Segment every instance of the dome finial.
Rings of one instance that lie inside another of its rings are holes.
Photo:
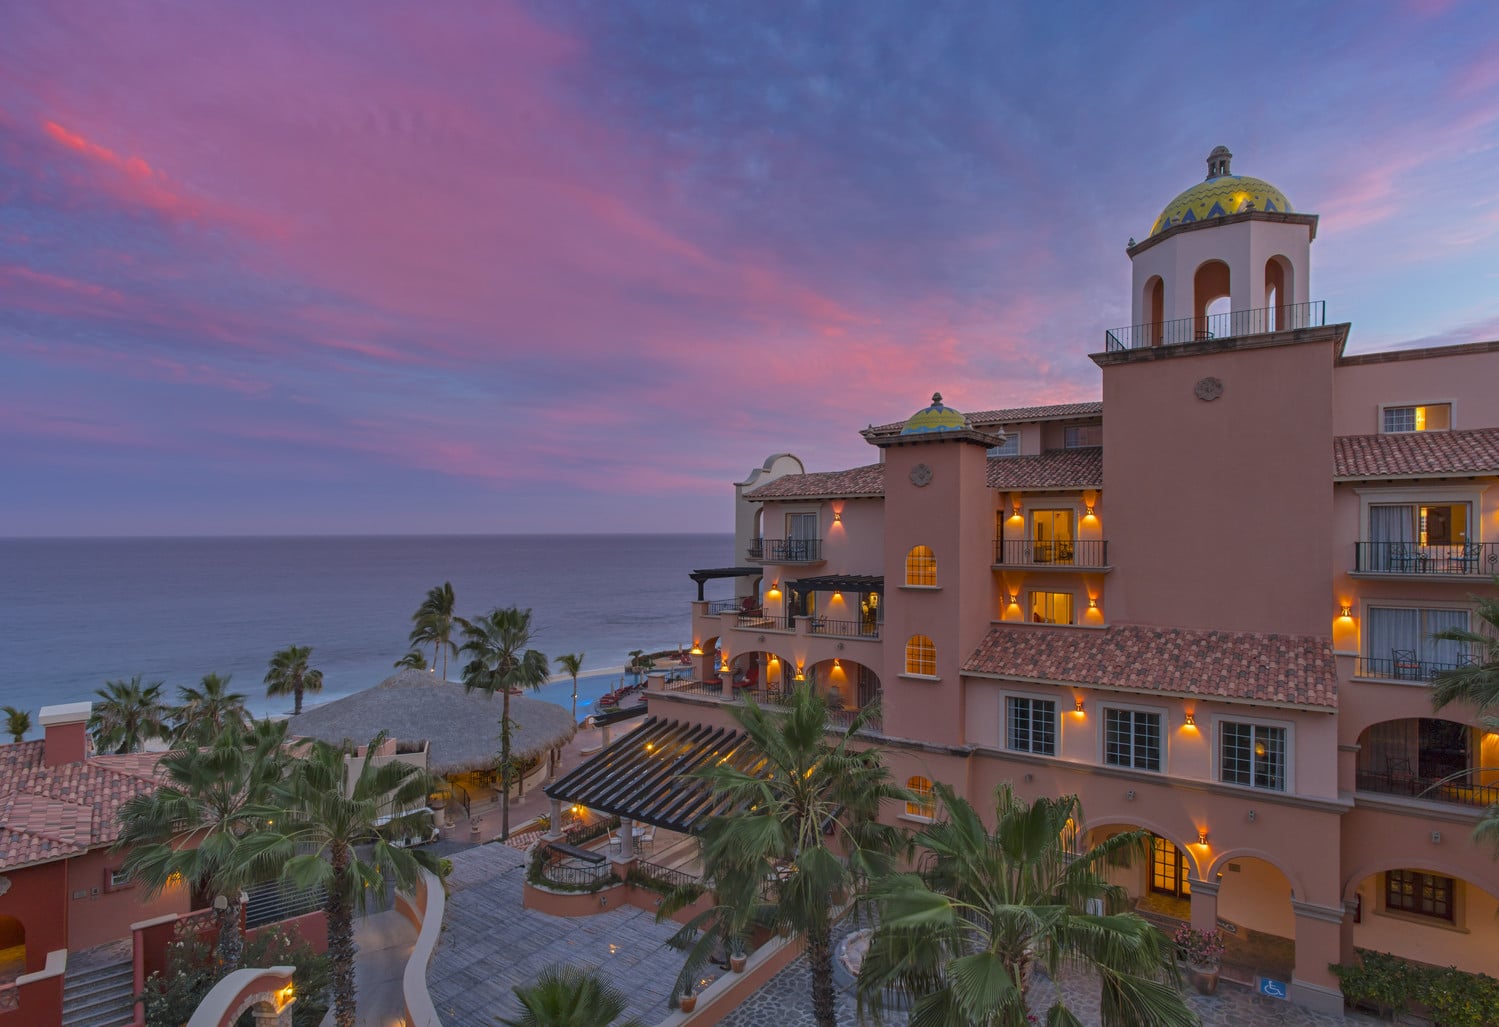
[[[932,398],[932,406],[940,406],[942,403],[942,397],[940,392],[934,392]]]
[[[1212,150],[1207,159],[1208,167],[1207,180],[1230,175],[1230,163],[1233,155],[1226,146],[1218,145]]]

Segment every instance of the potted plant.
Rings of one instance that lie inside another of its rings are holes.
[[[747,962],[747,955],[744,949],[744,942],[742,937],[735,936],[731,941],[731,946],[729,954],[729,963],[731,972],[738,974],[744,972]]]
[[[690,988],[680,996],[678,1001],[679,1009],[682,1013],[692,1013],[695,1009],[696,999],[696,995]]]
[[[1217,986],[1225,947],[1222,932],[1216,929],[1206,930],[1196,929],[1185,923],[1177,929],[1173,938],[1180,958],[1187,964],[1191,981],[1200,993],[1206,995],[1213,994]]]

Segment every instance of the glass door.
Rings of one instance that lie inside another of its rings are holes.
[[[1185,898],[1191,893],[1187,874],[1187,864],[1181,852],[1169,841],[1158,836],[1152,836],[1150,891]]]
[[[1039,563],[1072,563],[1074,559],[1074,545],[1073,510],[1035,510],[1032,515],[1033,560]]]

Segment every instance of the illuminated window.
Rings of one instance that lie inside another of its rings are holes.
[[[1453,878],[1406,869],[1389,871],[1385,876],[1385,904],[1387,909],[1453,922],[1455,883]]]
[[[918,545],[909,550],[906,560],[905,584],[909,586],[937,586],[937,567],[934,553],[928,546]]]
[[[1038,592],[1031,592],[1031,621],[1036,623],[1065,624],[1074,624],[1074,598],[1071,593],[1049,592]]]
[[[1069,509],[1056,510],[1035,510],[1031,512],[1032,526],[1033,560],[1038,563],[1072,563],[1074,559],[1074,548],[1073,511]]]
[[[906,815],[930,820],[935,817],[935,803],[933,799],[933,788],[932,783],[928,778],[921,776],[914,776],[908,779],[907,788],[912,797],[906,804]]]
[[[1382,433],[1394,433],[1433,431],[1446,431],[1451,429],[1451,404],[1430,404],[1420,405],[1385,407],[1383,411]]]
[[[929,676],[936,676],[936,652],[934,644],[927,635],[914,635],[907,641],[905,653],[905,673]]]
[[[1152,847],[1151,851],[1150,890],[1184,898],[1191,893],[1188,874],[1190,865],[1183,853],[1169,841],[1156,835],[1151,835]]]
[[[1287,786],[1287,733],[1285,728],[1248,723],[1223,722],[1220,726],[1220,764],[1221,778],[1224,782],[1265,790],[1285,791]]]

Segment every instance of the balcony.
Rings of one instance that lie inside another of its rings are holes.
[[[1361,656],[1357,658],[1353,677],[1360,678],[1429,683],[1439,674],[1463,666],[1472,665],[1475,661],[1466,658],[1460,662],[1442,662],[1419,659],[1412,651],[1409,655],[1379,658]]]
[[[1029,539],[996,539],[994,543],[994,566],[1010,568],[1023,566],[1028,569],[1069,571],[1074,570],[1100,571],[1108,569],[1108,541],[1095,539],[1059,541],[1040,541]]]
[[[695,681],[667,684],[665,694],[695,696],[721,703],[742,705],[746,697],[752,697],[757,704],[774,709],[787,706],[791,700],[790,694],[776,688],[726,686],[721,679],[714,681]],[[827,709],[826,723],[830,730],[843,730],[851,726],[859,712],[857,708],[844,707]],[[877,733],[882,732],[882,722],[877,715],[867,720],[860,732]],[[878,702],[879,697],[877,693],[874,702]]]
[[[799,564],[809,564],[822,562],[819,539],[778,539],[756,538],[749,543],[747,554],[749,560],[760,563],[784,565]]]
[[[1406,797],[1419,800],[1445,803],[1483,809],[1499,802],[1499,785],[1482,782],[1499,777],[1499,769],[1477,767],[1469,768],[1438,778],[1420,776],[1397,767],[1386,771],[1359,770],[1356,775],[1356,786],[1359,791]]]
[[[812,617],[807,619],[807,634],[843,638],[858,638],[878,640],[880,636],[880,623],[876,621],[850,621]]]
[[[1377,576],[1442,578],[1446,577],[1469,578],[1492,577],[1499,569],[1499,543],[1483,543],[1473,542],[1431,545],[1420,545],[1410,542],[1362,541],[1355,543],[1354,573]]]
[[[1312,301],[1293,305],[1224,312],[1210,315],[1134,325],[1106,331],[1106,350],[1112,352],[1163,346],[1180,345],[1216,339],[1319,327],[1325,325],[1325,301]]]

